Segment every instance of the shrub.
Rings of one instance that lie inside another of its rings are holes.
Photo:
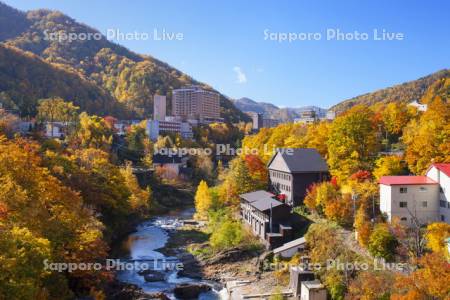
[[[376,225],[370,237],[369,241],[368,250],[373,256],[383,258],[390,262],[393,259],[397,245],[398,244],[396,239],[389,230],[385,223],[381,223]]]

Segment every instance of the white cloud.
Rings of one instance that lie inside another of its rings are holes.
[[[236,74],[237,78],[237,83],[242,84],[247,82],[247,78],[245,73],[242,71],[241,67],[237,66],[236,65],[233,69],[233,70]]]

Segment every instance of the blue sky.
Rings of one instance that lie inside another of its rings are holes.
[[[221,1],[179,0],[96,1],[4,0],[7,4],[22,10],[41,8],[57,9],[68,15],[105,33],[110,29],[118,29],[122,32],[144,32],[152,34],[154,30],[183,34],[183,40],[160,41],[150,40],[119,41],[119,43],[138,53],[148,54],[166,62],[199,80],[207,83],[232,98],[246,97],[279,105],[295,107],[306,105],[330,106],[342,100],[423,76],[450,66],[450,20],[448,16],[450,2],[446,1],[278,1]],[[264,30],[270,33],[321,33],[320,40],[281,42],[273,40],[265,40]],[[352,41],[327,40],[326,30],[338,30],[347,33],[368,33],[368,40]],[[403,40],[373,40],[373,29],[405,34]]]

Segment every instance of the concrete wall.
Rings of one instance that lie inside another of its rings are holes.
[[[327,293],[325,288],[317,289],[309,289],[305,287],[306,286],[302,284],[301,289],[301,295],[300,299],[303,300],[327,300]]]
[[[294,256],[296,254],[300,252],[300,250],[304,249],[305,245],[297,245],[285,250],[278,253],[281,257],[286,258],[290,258]]]
[[[388,216],[389,220],[391,220],[391,204],[392,200],[391,195],[391,187],[388,185],[380,184],[380,210],[382,213],[386,213]]]
[[[411,215],[415,216],[423,223],[433,222],[438,220],[439,210],[438,196],[439,192],[439,185],[380,185],[380,209],[387,214],[390,222],[395,217],[397,217],[406,224],[411,224]],[[400,188],[407,188],[407,193],[400,193]],[[400,202],[406,202],[408,207],[400,207]],[[426,208],[424,205],[426,202]]]

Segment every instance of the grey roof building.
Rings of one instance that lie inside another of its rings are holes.
[[[284,195],[286,204],[293,206],[299,205],[303,200],[309,187],[316,182],[320,182],[329,178],[328,166],[326,162],[316,149],[312,148],[280,148],[272,157],[268,164],[270,184],[271,191],[275,193]]]
[[[256,191],[240,195],[241,201],[241,217],[244,223],[250,227],[253,233],[259,237],[266,244],[267,248],[277,247],[290,240],[292,236],[292,229],[289,225],[291,208],[283,202],[274,199],[275,195],[271,193],[261,190]]]

